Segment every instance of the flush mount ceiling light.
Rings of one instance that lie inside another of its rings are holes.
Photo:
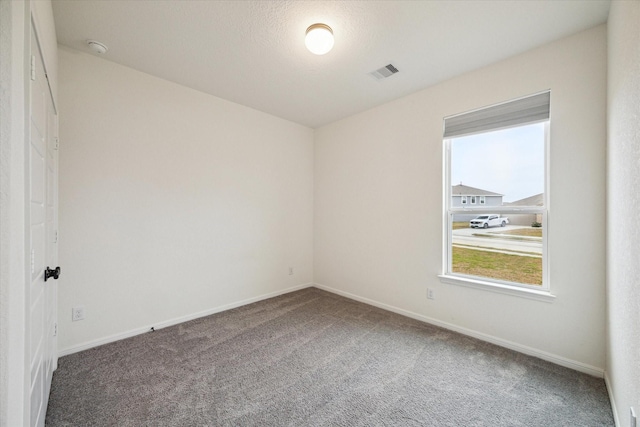
[[[305,44],[309,51],[317,55],[321,55],[325,54],[331,50],[334,44],[333,30],[328,25],[320,23],[316,23],[308,27],[306,31]]]
[[[107,46],[97,41],[93,40],[87,40],[87,42],[86,42],[89,47],[93,52],[98,54],[102,54],[106,53],[108,49]]]

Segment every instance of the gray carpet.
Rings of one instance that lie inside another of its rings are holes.
[[[63,357],[54,375],[46,422],[50,426],[462,426],[614,426],[613,417],[603,380],[313,288],[309,288],[207,317]]]

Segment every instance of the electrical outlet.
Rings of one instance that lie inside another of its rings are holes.
[[[75,321],[84,320],[84,307],[82,306],[77,306],[72,308],[72,321]]]
[[[434,300],[435,298],[435,293],[433,289],[429,288],[427,288],[427,298],[430,299]]]
[[[294,272],[293,267],[289,267],[289,273],[287,274],[292,275],[294,274]]]
[[[630,427],[636,427],[636,415],[633,407],[630,407]]]

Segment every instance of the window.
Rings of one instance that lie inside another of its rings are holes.
[[[549,125],[550,91],[446,118],[444,128],[445,178],[445,242],[442,280],[448,282],[519,294],[550,296],[549,289],[546,243],[547,200],[546,179]],[[470,205],[452,203],[452,182],[460,182],[489,196],[474,196],[470,196]]]
[[[461,204],[465,205],[466,203],[467,205],[467,196],[461,196]]]

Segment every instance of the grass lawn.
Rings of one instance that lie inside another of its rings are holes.
[[[452,272],[457,273],[491,278],[521,283],[537,285],[542,285],[542,258],[504,254],[472,249],[462,248],[453,246],[452,251]]]

